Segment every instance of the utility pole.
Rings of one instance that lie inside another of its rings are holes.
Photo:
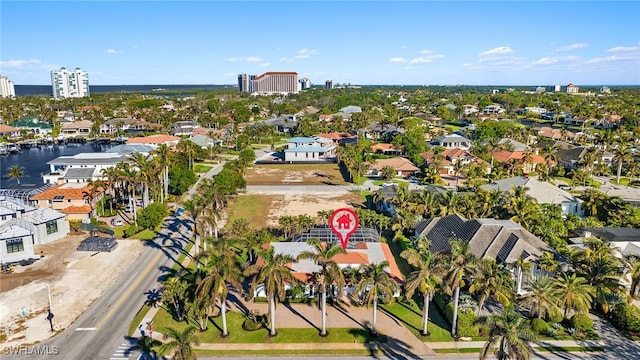
[[[52,302],[51,297],[50,285],[49,283],[47,284],[48,290],[48,299],[49,303],[47,317],[45,318],[49,321],[50,325],[50,329],[52,332],[54,331],[52,323],[52,318],[53,320],[54,315],[51,311],[51,306]]]

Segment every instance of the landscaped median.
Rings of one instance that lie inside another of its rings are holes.
[[[532,346],[536,352],[601,352],[606,350],[601,340],[586,340],[582,341],[568,340],[554,340],[552,341],[542,341],[538,343],[532,344]],[[432,348],[434,352],[442,354],[449,353],[479,353],[486,343],[486,341],[459,341],[455,342],[430,342],[429,344]]]

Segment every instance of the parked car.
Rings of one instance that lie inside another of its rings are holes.
[[[114,226],[122,226],[123,224],[123,223],[122,219],[118,218],[114,218],[112,219],[111,220],[111,225]]]
[[[133,212],[133,206],[131,205],[127,205],[125,208],[125,212]]]
[[[560,184],[559,186],[558,184],[558,188],[563,189],[561,190],[565,190],[567,191],[573,189],[568,185],[564,184]]]

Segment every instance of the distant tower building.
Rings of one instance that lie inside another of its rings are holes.
[[[89,88],[89,82],[88,73],[78,68],[72,71],[67,70],[64,67],[59,70],[51,71],[51,77],[53,92],[53,96],[55,99],[66,98],[73,98],[86,97],[90,95]]]
[[[566,88],[566,93],[571,94],[578,94],[579,92],[579,87],[574,85],[570,83]]]
[[[609,87],[607,86],[602,86],[599,91],[601,94],[605,94],[606,92],[606,94],[611,93],[611,91]]]
[[[334,88],[333,81],[331,80],[327,80],[325,83],[325,89],[332,89]]]
[[[535,91],[537,94],[541,94],[545,92],[546,90],[546,88],[541,86],[537,86],[539,87],[536,87]]]
[[[15,96],[15,90],[13,81],[10,80],[5,76],[0,75],[0,97],[5,98],[14,98]]]
[[[244,92],[248,92],[249,88],[249,78],[247,74],[246,73],[244,74],[239,74],[238,77],[238,89],[240,93]]]
[[[554,88],[554,92],[560,92],[561,90],[561,86],[559,85],[555,85]]]
[[[300,86],[301,90],[303,90],[311,88],[311,83],[310,79],[306,78],[302,78],[301,80],[300,78]]]
[[[255,77],[254,81],[250,81],[253,85],[253,92],[264,93],[292,93],[294,94],[299,92],[298,74],[295,72],[268,72]]]

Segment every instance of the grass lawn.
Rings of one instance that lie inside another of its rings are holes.
[[[194,171],[197,173],[205,173],[209,171],[209,170],[213,168],[214,167],[200,164],[196,164],[194,167]]]
[[[307,355],[311,356],[316,355],[340,355],[363,356],[371,356],[374,354],[383,355],[379,350],[339,350],[335,349],[327,350],[301,350],[289,349],[285,351],[287,356],[296,355]],[[196,350],[197,355],[223,355],[230,356],[251,355],[255,356],[264,355],[282,355],[284,350],[247,350],[243,351],[225,350]]]
[[[248,185],[344,185],[348,184],[340,170],[338,164],[272,164],[270,165],[255,165],[246,171],[245,178]]]
[[[422,328],[422,309],[418,307],[414,301],[409,304],[396,302],[390,305],[380,305],[381,310],[385,311],[391,314],[397,319],[403,323],[405,327],[411,331],[416,336],[424,342],[439,342],[454,341],[450,334],[450,330],[446,324],[445,320],[440,315],[434,302],[430,302],[429,315],[430,320],[427,327],[430,334],[429,336],[421,336],[420,332]]]
[[[434,352],[438,354],[450,354],[455,353],[453,354],[462,353],[478,353],[483,349],[479,348],[459,348],[461,349],[453,348],[449,348],[445,349],[433,349]]]
[[[281,199],[284,197],[277,195],[241,195],[243,196],[238,196],[229,204],[227,212],[229,216],[225,227],[230,227],[236,219],[243,218],[247,220],[250,226],[260,229],[266,227],[272,202],[276,199]]]
[[[148,229],[146,229],[130,237],[130,239],[148,240],[152,240],[155,237],[156,233],[155,231]]]
[[[227,320],[229,336],[225,338],[220,337],[222,320],[220,316],[210,320],[206,331],[197,334],[201,343],[324,343],[354,343],[386,342],[386,337],[379,335],[375,339],[370,336],[368,330],[359,328],[328,328],[329,335],[325,337],[319,337],[319,331],[314,328],[301,328],[291,329],[285,328],[277,329],[278,335],[274,337],[269,336],[268,329],[264,328],[254,331],[245,331],[241,327],[245,317],[237,311],[227,312]],[[162,333],[164,328],[171,327],[181,331],[189,325],[185,322],[176,322],[164,309],[160,309],[153,320],[154,328]]]

